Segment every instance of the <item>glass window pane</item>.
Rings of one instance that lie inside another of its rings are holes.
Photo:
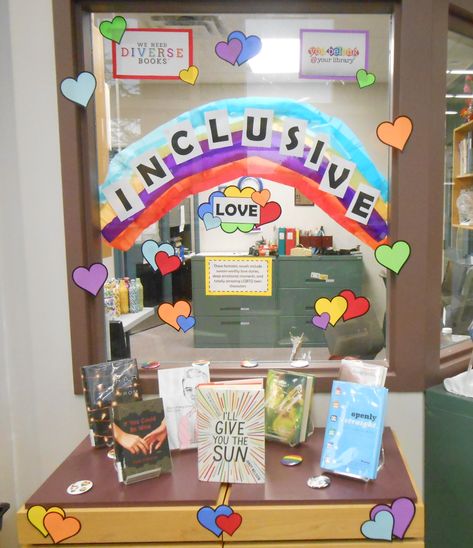
[[[448,36],[446,112],[446,158],[444,236],[444,274],[442,284],[442,331],[441,346],[444,347],[468,339],[468,327],[473,318],[473,143],[473,39],[451,31]]]

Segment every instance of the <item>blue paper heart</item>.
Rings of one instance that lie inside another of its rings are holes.
[[[211,212],[207,212],[203,217],[203,220],[206,230],[211,230],[217,228],[221,225],[221,219],[218,217],[214,217]]]
[[[176,321],[179,326],[182,330],[185,333],[191,329],[195,326],[196,321],[194,316],[192,316],[186,317],[181,315],[177,317]]]
[[[96,80],[94,75],[89,72],[85,71],[80,73],[76,79],[72,78],[73,77],[66,78],[62,81],[60,86],[61,92],[65,98],[82,106],[86,107],[96,88]]]
[[[392,536],[394,525],[394,516],[388,511],[381,511],[375,515],[374,520],[370,520],[363,523],[361,527],[361,532],[366,538],[374,540],[381,540],[392,541]]]
[[[163,251],[170,257],[176,254],[173,246],[171,244],[167,243],[158,244],[155,240],[146,240],[141,247],[142,254],[144,258],[156,272],[158,268],[155,259],[156,254],[160,251]]]
[[[242,44],[242,50],[240,54],[237,59],[237,64],[241,65],[250,59],[254,57],[261,51],[262,45],[261,39],[255,35],[251,35],[247,37],[243,32],[239,31],[234,31],[228,35],[227,41],[229,42],[230,40],[235,39],[239,40]]]
[[[205,506],[199,509],[197,513],[197,519],[202,526],[207,529],[213,533],[218,537],[222,534],[222,529],[217,526],[215,521],[217,517],[222,515],[229,516],[233,514],[233,510],[229,506],[225,505],[219,505],[215,510],[209,506]]]
[[[219,191],[216,191],[210,194],[208,202],[205,202],[198,206],[198,214],[199,218],[204,219],[205,214],[209,213],[212,214],[213,212],[213,202],[216,196],[217,197],[223,197],[225,196],[223,192]]]

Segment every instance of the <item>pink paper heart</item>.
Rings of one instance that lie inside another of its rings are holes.
[[[314,315],[312,319],[312,322],[314,326],[319,328],[323,330],[326,330],[330,320],[330,316],[328,312],[323,312],[320,316],[318,315]]]
[[[216,55],[221,58],[234,66],[242,50],[243,46],[241,42],[237,39],[233,39],[228,42],[222,41],[216,44],[215,51]]]
[[[391,505],[391,506],[383,504],[378,505],[372,508],[370,512],[370,519],[373,520],[378,513],[382,511],[388,511],[393,515],[394,519],[393,535],[400,539],[403,539],[410,525],[414,518],[416,510],[414,502],[411,499],[404,497],[395,500]]]

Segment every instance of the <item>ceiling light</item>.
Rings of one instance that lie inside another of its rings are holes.
[[[466,75],[473,74],[473,70],[469,69],[465,70],[459,69],[453,69],[451,70],[446,70],[446,73],[449,74],[462,75]]]
[[[252,59],[248,61],[251,71],[256,74],[295,74],[299,72],[300,44],[299,39],[268,39],[262,38],[262,48],[259,54]]]
[[[467,99],[471,99],[473,98],[473,94],[458,94],[454,96],[456,97],[455,98]]]
[[[457,111],[445,111],[445,114],[448,115],[454,115],[458,114]]]

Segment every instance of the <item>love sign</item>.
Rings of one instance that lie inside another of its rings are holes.
[[[213,201],[213,215],[220,218],[223,223],[227,222],[238,223],[246,223],[259,224],[260,220],[260,206],[250,198],[217,197],[216,197]]]

